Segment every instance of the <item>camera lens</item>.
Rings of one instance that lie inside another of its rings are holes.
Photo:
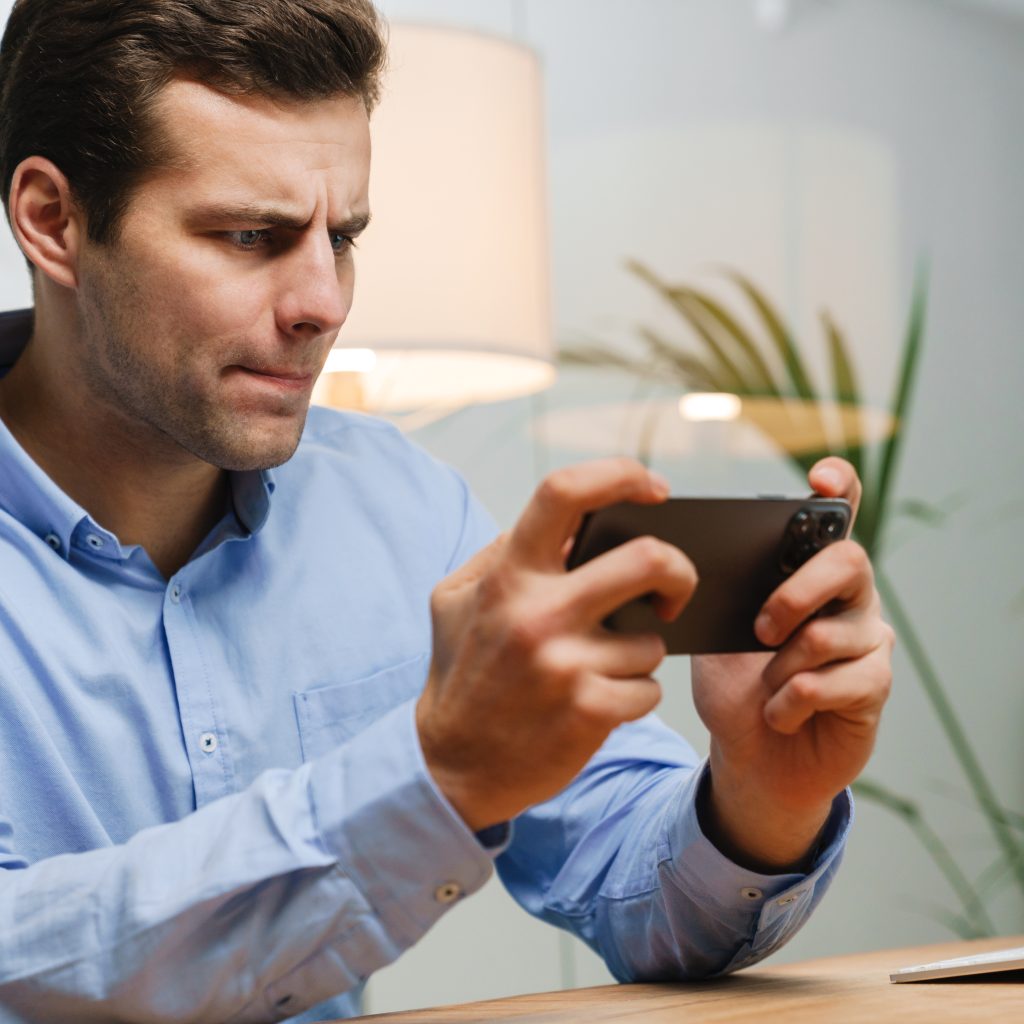
[[[831,541],[837,539],[842,535],[844,523],[842,517],[835,512],[827,513],[822,516],[819,528],[819,536],[824,540]]]
[[[811,514],[805,510],[801,510],[794,515],[790,524],[790,533],[794,536],[802,539],[808,537],[812,532],[814,524]]]

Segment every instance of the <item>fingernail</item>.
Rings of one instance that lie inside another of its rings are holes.
[[[762,611],[755,621],[754,628],[755,634],[762,643],[769,645],[773,642],[775,630],[775,624],[769,613]]]
[[[654,490],[659,494],[666,496],[671,492],[671,485],[667,478],[657,472],[649,470],[649,479]]]

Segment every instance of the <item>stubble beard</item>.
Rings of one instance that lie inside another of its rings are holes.
[[[245,471],[273,468],[289,460],[298,446],[308,412],[308,404],[289,430],[277,429],[269,436],[262,434],[243,416],[214,400],[190,379],[186,356],[190,346],[183,344],[175,347],[178,356],[168,377],[157,364],[146,359],[144,352],[159,345],[153,334],[173,336],[175,328],[141,314],[143,301],[129,280],[123,278],[111,287],[105,283],[82,294],[83,379],[93,397],[123,422],[122,440],[127,446],[142,448],[147,456],[179,458],[184,452],[222,470]],[[203,345],[201,337],[189,345]]]

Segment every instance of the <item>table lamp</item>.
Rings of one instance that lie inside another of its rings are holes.
[[[530,49],[506,39],[458,29],[392,23],[389,66],[380,103],[371,120],[373,154],[370,189],[373,223],[358,243],[355,302],[313,395],[316,402],[380,413],[447,412],[466,405],[529,394],[551,385],[555,377],[549,286],[541,74],[538,59]]]

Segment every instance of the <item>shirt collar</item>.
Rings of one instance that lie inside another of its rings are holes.
[[[269,514],[270,499],[276,485],[272,470],[267,469],[258,471],[229,471],[229,478],[232,490],[232,497],[235,513],[242,526],[252,534],[258,533],[265,523]]]
[[[26,309],[12,311],[0,312],[0,377],[11,368],[25,346],[32,332],[34,317],[34,309]]]
[[[24,450],[0,418],[0,507],[66,557],[72,545],[72,536],[84,519],[111,540],[116,549],[116,540],[91,521],[87,512],[60,489]],[[263,527],[269,514],[270,498],[276,486],[273,473],[269,470],[229,472],[234,510],[239,522],[249,534],[255,534]],[[0,312],[0,378],[12,367],[30,338],[34,320],[34,309]]]

